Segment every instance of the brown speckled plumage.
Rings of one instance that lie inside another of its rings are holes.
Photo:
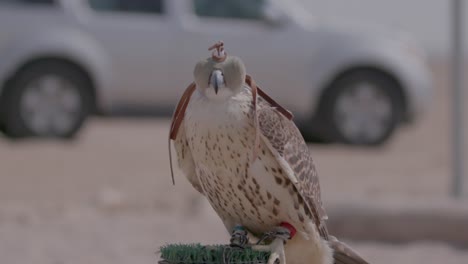
[[[263,96],[256,96],[257,100],[252,100],[256,90],[252,80],[249,76],[246,81],[248,85],[238,82],[245,79],[245,70],[239,59],[227,57],[226,62],[216,62],[205,60],[198,63],[194,73],[197,89],[186,102],[186,110],[182,120],[179,115],[180,126],[178,133],[171,130],[177,154],[179,166],[195,189],[206,197],[229,231],[236,225],[242,225],[255,235],[270,231],[283,222],[287,222],[296,228],[299,234],[286,244],[285,251],[288,264],[317,263],[315,264],[350,263],[362,264],[367,263],[344,244],[329,236],[325,222],[327,216],[322,204],[318,176],[309,150],[295,124],[289,119],[291,115],[284,109],[280,107],[260,90]],[[228,82],[235,74],[238,86]],[[219,84],[223,87],[219,91],[221,95],[217,91]],[[212,88],[215,81],[218,86]],[[216,75],[216,80],[211,77]]]
[[[275,109],[262,100],[260,100],[258,114],[259,125],[262,133],[268,140],[272,146],[277,152],[287,163],[294,173],[296,182],[295,189],[306,202],[307,206],[307,213],[313,216],[314,222],[317,226],[321,236],[327,239],[328,233],[324,221],[327,217],[321,201],[321,196],[318,175],[309,150],[300,132],[293,122],[282,115]],[[281,184],[281,179],[278,179],[276,183]]]
[[[286,170],[282,168],[265,142],[261,142],[257,160],[258,166],[252,171],[251,156],[253,152],[255,128],[253,122],[253,115],[247,113],[251,112],[250,89],[246,88],[239,95],[235,103],[239,105],[241,117],[231,113],[226,114],[227,119],[231,118],[234,124],[226,125],[218,124],[210,126],[197,119],[197,103],[204,98],[195,98],[189,105],[185,119],[175,141],[176,149],[180,166],[193,186],[208,198],[213,207],[223,219],[229,218],[227,212],[235,216],[234,222],[244,224],[259,233],[268,230],[264,223],[274,226],[285,220],[300,223],[301,231],[307,228],[301,225],[304,221],[302,215],[313,215],[302,200],[307,200],[300,195],[296,195],[299,185],[291,183]],[[259,100],[258,111],[261,121],[260,125],[262,134],[267,138],[272,134],[262,128],[269,122],[265,118],[269,111],[276,111],[263,100]],[[277,140],[275,141],[283,150],[282,154],[288,154],[288,145]],[[236,199],[224,199],[230,192],[236,192]],[[287,203],[298,212],[294,215],[285,207]],[[269,178],[254,174],[258,170]],[[277,195],[289,197],[287,201]],[[268,189],[274,183],[276,189]],[[271,124],[272,129],[277,124]],[[212,171],[218,171],[217,175]],[[280,194],[277,190],[283,190]],[[304,181],[309,180],[303,177]],[[248,108],[248,112],[243,111]]]

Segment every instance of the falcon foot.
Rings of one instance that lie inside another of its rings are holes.
[[[296,229],[289,223],[283,222],[277,227],[272,231],[268,232],[264,234],[253,248],[257,250],[269,251],[271,254],[267,264],[285,264],[286,262],[285,254],[284,249],[284,245],[286,241],[294,237],[296,233]],[[264,243],[268,241],[269,243]]]
[[[281,238],[275,238],[272,242],[266,245],[255,245],[251,247],[255,250],[263,251],[267,251],[271,253],[267,262],[267,264],[286,264],[286,261],[284,247],[284,240]]]
[[[231,234],[230,245],[232,247],[245,248],[249,241],[248,234],[247,230],[242,226],[238,225],[233,230]]]
[[[286,222],[283,222],[273,230],[264,234],[257,243],[257,245],[261,244],[267,241],[271,241],[275,239],[280,239],[284,241],[285,242],[289,239],[293,238],[296,233],[296,229],[290,224]]]

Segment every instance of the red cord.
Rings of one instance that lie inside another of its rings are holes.
[[[280,226],[285,228],[289,230],[290,232],[290,238],[288,239],[292,239],[295,235],[297,231],[294,227],[295,226],[293,226],[287,222],[281,222]]]

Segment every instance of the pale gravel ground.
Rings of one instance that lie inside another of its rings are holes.
[[[32,263],[39,264],[101,264],[156,263],[157,257],[155,253],[158,247],[165,243],[185,241],[189,242],[218,243],[228,241],[224,229],[216,217],[208,207],[204,208],[202,213],[194,217],[188,217],[181,213],[163,213],[149,210],[145,211],[141,210],[80,208],[75,207],[59,211],[53,211],[38,213],[23,210],[9,211],[8,217],[0,216],[0,255],[2,259],[1,263],[16,264]],[[395,263],[423,263],[466,264],[468,259],[468,251],[458,250],[443,244],[424,242],[420,242],[403,245],[393,245],[365,242],[351,242],[349,243],[372,263],[390,264]]]
[[[76,142],[69,143],[51,142],[12,142],[0,137],[0,263],[11,264],[36,263],[40,264],[83,263],[91,264],[156,263],[157,257],[153,254],[159,245],[168,242],[199,240],[206,243],[225,242],[227,237],[224,228],[204,200],[191,189],[180,174],[176,175],[177,186],[172,188],[168,169],[166,137],[169,121],[157,119],[94,119]],[[325,204],[335,201],[370,199],[383,202],[394,201],[406,202],[446,199],[450,182],[448,96],[444,72],[438,69],[438,89],[432,109],[420,123],[400,131],[393,141],[382,149],[350,149],[340,146],[311,146],[319,170]],[[407,245],[391,245],[376,243],[351,242],[354,247],[374,263],[433,263],[468,264],[468,252],[441,244],[426,242],[417,242]]]

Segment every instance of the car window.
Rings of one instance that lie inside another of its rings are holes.
[[[159,14],[164,13],[163,0],[88,0],[89,4],[91,8],[97,11],[106,11],[125,12],[148,13],[152,13]]]
[[[1,3],[14,4],[47,4],[51,5],[55,3],[55,0],[0,0],[0,5]]]
[[[249,19],[261,19],[263,16],[262,8],[263,10],[264,0],[193,0],[194,7],[196,15],[202,17],[215,17],[226,18]]]

